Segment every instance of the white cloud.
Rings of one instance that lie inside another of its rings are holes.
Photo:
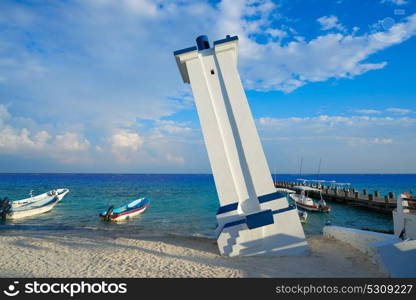
[[[412,111],[410,109],[396,108],[387,108],[386,111],[389,112],[397,114],[401,114],[403,115],[408,114]]]
[[[389,144],[393,142],[393,138],[388,136],[383,136],[387,133],[392,136],[402,136],[406,131],[409,135],[416,127],[416,119],[404,117],[394,118],[389,116],[383,117],[375,117],[358,115],[354,116],[336,116],[321,115],[314,117],[307,117],[301,118],[297,117],[285,118],[277,118],[263,117],[258,119],[257,123],[260,131],[266,138],[281,137],[295,138],[304,137],[316,138],[321,137],[332,137],[338,139],[342,137],[357,144],[357,141],[376,144]]]
[[[318,19],[324,30],[336,28],[343,32],[338,34],[330,33],[322,35],[308,41],[299,36],[286,44],[282,44],[281,39],[289,36],[290,29],[273,28],[272,19],[278,17],[278,5],[269,0],[249,1],[236,1],[224,0],[214,7],[205,2],[147,1],[124,0],[120,1],[97,0],[89,2],[76,1],[71,5],[60,4],[53,8],[62,25],[55,28],[65,42],[51,41],[46,28],[51,28],[46,15],[48,10],[41,14],[35,14],[19,6],[19,10],[26,15],[23,22],[17,13],[9,13],[9,23],[39,31],[39,50],[52,51],[48,61],[34,51],[30,52],[14,36],[6,37],[3,55],[10,62],[0,75],[16,82],[22,82],[23,90],[40,98],[49,98],[47,105],[59,97],[62,104],[72,103],[74,113],[81,120],[87,119],[85,103],[90,103],[88,110],[99,119],[129,119],[142,118],[157,119],[174,113],[184,108],[183,101],[168,101],[169,96],[178,96],[179,80],[171,54],[172,50],[189,45],[198,34],[205,31],[213,38],[221,38],[228,34],[239,35],[242,73],[247,88],[261,90],[278,90],[290,92],[310,82],[324,81],[330,78],[351,78],[369,71],[383,68],[387,62],[364,63],[373,53],[405,40],[415,34],[416,18],[412,16],[386,31],[370,34],[364,33],[359,36],[347,34],[336,16],[324,16]],[[259,35],[271,36],[275,38],[264,44],[257,43],[254,38]],[[59,93],[68,86],[73,87],[71,93],[64,95]],[[51,116],[57,113],[55,105],[50,105]],[[54,61],[53,53],[62,53],[59,60]],[[83,54],[72,53],[66,49],[77,49]],[[49,88],[41,88],[46,81]],[[70,69],[65,64],[72,64]]]
[[[380,4],[381,3],[391,3],[399,6],[403,5],[408,4],[408,1],[406,0],[381,0]]]
[[[201,32],[206,32],[210,25],[195,21],[202,20],[202,16],[211,16],[212,7],[205,3],[186,3],[171,1],[137,1],[133,0],[111,1],[106,0],[80,1],[76,0],[42,8],[29,8],[24,5],[3,3],[0,12],[0,24],[14,24],[13,31],[7,26],[2,27],[2,40],[0,44],[0,75],[5,81],[15,103],[23,109],[24,114],[34,116],[42,106],[42,118],[47,118],[56,123],[82,123],[91,130],[102,132],[123,126],[127,123],[134,123],[138,117],[153,120],[168,116],[180,110],[193,108],[183,96],[190,91],[180,81],[171,52],[190,42]],[[18,89],[20,97],[13,97]],[[29,37],[23,32],[32,32]],[[62,115],[62,109],[66,109],[66,113]]]
[[[156,16],[158,11],[157,6],[157,2],[154,2],[146,0],[123,0],[125,1],[121,1],[126,5],[127,10],[128,10],[137,14],[141,16]]]
[[[358,113],[361,114],[381,114],[381,111],[372,109],[360,109],[355,111]]]
[[[136,132],[132,132],[127,130],[120,130],[120,131],[112,135],[110,139],[112,149],[126,149],[136,151],[138,151],[141,145],[143,145],[143,141],[141,137]]]
[[[138,153],[144,142],[142,137],[136,132],[133,132],[129,130],[119,130],[109,138],[109,142],[111,149],[111,151],[119,162],[123,163],[127,163],[131,162],[137,157]]]
[[[414,137],[416,130],[416,118],[383,116],[383,117],[367,115],[344,116],[336,115],[320,115],[312,117],[302,117],[278,118],[264,117],[256,120],[257,125],[263,144],[265,152],[271,166],[276,165],[279,173],[299,171],[299,157],[304,157],[304,172],[316,173],[319,157],[323,158],[321,172],[328,173],[341,171],[354,173],[367,172],[395,172],[399,171],[412,173],[416,166],[414,158],[414,148],[416,144]]]
[[[62,106],[71,105],[71,118],[79,122],[105,123],[117,127],[116,122],[144,118],[156,120],[190,107],[186,101],[182,100],[183,88],[171,55],[173,50],[193,44],[195,36],[205,31],[212,39],[222,38],[227,34],[237,34],[240,40],[240,65],[246,88],[258,90],[276,90],[290,92],[310,82],[324,81],[330,78],[352,78],[369,71],[383,68],[388,62],[366,62],[371,55],[381,50],[410,38],[416,31],[416,16],[414,15],[382,32],[357,34],[356,30],[351,33],[326,33],[309,40],[295,33],[293,28],[275,27],[272,21],[281,18],[278,5],[269,0],[247,1],[224,0],[214,6],[204,2],[159,1],[155,2],[127,0],[120,1],[96,0],[90,2],[78,1],[63,3],[36,14],[19,5],[20,11],[29,16],[20,21],[17,13],[8,12],[8,22],[24,29],[39,32],[37,45],[39,52],[27,50],[21,43],[22,38],[13,33],[4,36],[6,41],[0,49],[0,63],[2,58],[8,61],[7,66],[0,75],[20,85],[21,91],[33,100],[28,110],[36,106],[48,106],[48,113],[51,118],[58,114]],[[336,16],[324,16],[319,19],[323,27],[343,29]],[[256,36],[272,37],[266,44],[256,42]],[[59,40],[51,37],[48,28],[52,28],[61,35]],[[60,21],[58,25],[50,22],[48,16],[55,14]],[[38,53],[48,50],[48,60]],[[61,93],[69,87],[70,93]],[[60,99],[60,106],[56,105],[56,99]],[[283,45],[282,39],[288,42]]]
[[[262,14],[261,27],[257,22],[255,27],[247,26],[246,7],[251,5],[240,2],[235,6],[229,1],[222,1],[220,7],[220,20],[216,27],[221,36],[232,32],[238,34],[240,41],[240,66],[242,75],[246,88],[263,91],[278,90],[288,93],[310,82],[318,82],[327,80],[331,78],[352,78],[372,70],[384,68],[388,62],[367,62],[371,55],[390,46],[403,42],[416,34],[416,14],[407,18],[402,22],[397,23],[386,30],[357,35],[357,27],[350,35],[344,31],[336,33],[327,33],[308,40],[298,35],[292,38],[296,39],[283,44],[280,40],[275,41],[271,40],[264,44],[256,43],[250,36],[256,36],[269,35],[272,28],[269,21],[274,11],[256,13]],[[320,21],[327,27],[340,27],[336,17],[326,17]]]
[[[270,23],[270,15],[277,6],[273,2],[268,0],[252,1],[243,1],[223,0],[218,5],[218,13],[214,21],[214,32],[216,36],[224,37],[228,34],[237,35],[242,45],[239,50],[239,52],[243,58],[249,57],[255,59],[261,59],[261,45],[252,40],[249,36],[253,34],[266,33],[264,28],[266,28]]]
[[[396,124],[394,125],[403,124],[416,124],[416,119],[406,117],[394,118],[390,116],[381,117],[367,116],[363,115],[343,116],[338,116],[320,115],[315,117],[300,117],[280,118],[262,117],[258,119],[258,124],[266,126],[271,126],[282,125],[290,127],[296,124],[302,123],[306,125],[308,124],[310,125],[314,123],[319,124],[336,124],[357,125],[371,123],[375,125]]]
[[[44,149],[47,141],[50,137],[48,133],[44,131],[39,132],[33,135],[29,130],[25,128],[19,130],[8,126],[4,126],[0,131],[0,153],[14,153],[18,152],[29,153],[34,150],[36,151]]]
[[[386,113],[388,113],[404,115],[408,114],[412,112],[412,110],[403,108],[397,108],[393,107],[391,108],[387,108],[383,111]],[[359,109],[354,111],[357,113],[362,114],[373,115],[377,114],[381,114],[384,112],[380,110],[370,109]]]
[[[182,164],[185,162],[184,158],[180,156],[175,156],[170,153],[167,153],[166,155],[166,159],[171,162]]]
[[[55,137],[55,146],[56,144],[58,150],[68,151],[73,152],[87,151],[89,149],[90,145],[89,141],[84,137],[79,135],[79,134],[71,132],[64,132],[64,133]]]
[[[3,122],[7,121],[10,117],[10,115],[6,106],[2,104],[0,104],[0,127],[2,123]]]
[[[333,16],[323,16],[317,19],[321,26],[321,29],[325,31],[332,29],[337,29],[340,31],[344,31],[347,29],[340,23],[339,22],[338,17],[331,15]]]
[[[147,129],[141,134],[136,130],[127,127],[112,130],[100,140],[93,143],[85,137],[82,132],[83,126],[70,126],[56,127],[37,124],[33,120],[26,118],[22,121],[21,117],[12,115],[5,105],[0,104],[0,159],[5,155],[11,155],[27,159],[49,161],[45,167],[47,171],[54,171],[64,166],[72,166],[72,168],[84,168],[88,171],[95,170],[124,170],[137,171],[144,167],[149,171],[162,170],[167,166],[177,166],[185,170],[190,167],[185,164],[185,154],[187,158],[186,162],[190,162],[197,165],[203,163],[198,155],[205,154],[200,132],[191,128],[189,122],[180,122],[168,120],[155,121],[153,126]],[[38,129],[29,130],[25,125],[29,125],[33,128],[48,128],[49,131]],[[128,124],[131,128],[133,124]]]
[[[278,29],[269,28],[267,31],[273,38],[276,38],[280,40],[288,36],[288,33],[285,31]]]
[[[156,126],[155,129],[158,130],[163,131],[170,134],[178,134],[182,135],[191,133],[193,128],[189,127],[190,123],[188,122],[179,122],[171,120],[160,120],[156,122]]]
[[[372,141],[373,143],[378,144],[391,144],[393,143],[393,139],[389,138],[374,138]]]
[[[0,11],[0,24],[14,26],[3,26],[0,48],[0,80],[5,92],[3,99],[11,99],[12,106],[20,116],[11,116],[4,105],[0,105],[1,153],[13,153],[12,149],[27,149],[26,157],[46,156],[57,161],[76,162],[95,161],[97,165],[106,164],[110,170],[121,161],[133,171],[139,166],[162,167],[169,161],[174,164],[185,158],[188,166],[207,161],[200,131],[191,123],[165,120],[179,111],[193,108],[190,88],[182,83],[172,55],[172,50],[193,45],[195,37],[205,32],[213,41],[229,34],[239,35],[239,66],[246,88],[257,90],[278,90],[288,93],[308,83],[324,81],[333,78],[352,78],[368,71],[383,68],[388,62],[371,60],[371,55],[408,39],[416,33],[416,15],[409,16],[385,31],[369,33],[353,28],[349,34],[334,15],[320,20],[325,28],[342,30],[338,32],[322,32],[314,38],[306,38],[292,27],[274,24],[284,23],[277,4],[269,0],[238,1],[224,0],[214,5],[204,1],[94,0],[88,1],[75,0],[60,2],[40,8],[4,2]],[[307,118],[270,119],[262,118],[258,122],[284,128],[292,126],[322,134],[335,135],[331,130],[347,127],[353,131],[348,133],[353,137],[359,134],[359,126],[368,126],[370,133],[362,139],[391,139],[392,135],[384,136],[370,125],[397,126],[397,118],[371,118],[375,113],[361,111],[366,116],[323,116]],[[412,128],[414,120],[410,118],[402,118],[402,123]],[[139,127],[142,119],[149,121],[151,125]],[[286,136],[272,136],[282,140]]]
[[[389,138],[381,138],[377,137],[373,138],[367,138],[351,136],[334,136],[331,138],[335,141],[339,141],[346,144],[347,146],[352,147],[359,148],[359,147],[363,148],[367,148],[368,146],[377,145],[388,145],[393,144],[393,139]],[[317,138],[320,139],[320,137]]]
[[[90,143],[86,138],[79,133],[73,132],[65,132],[54,136],[45,130],[32,131],[25,127],[19,128],[10,125],[10,122],[18,118],[13,117],[5,106],[0,104],[0,154],[19,155],[31,158],[51,158],[61,163],[71,163],[88,162],[90,159],[88,151]]]
[[[352,35],[354,35],[361,29],[357,26],[354,26],[352,29]]]

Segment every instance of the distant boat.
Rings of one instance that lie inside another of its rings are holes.
[[[129,203],[118,207],[110,206],[106,211],[99,214],[100,217],[107,221],[123,221],[140,214],[145,211],[145,210],[150,203],[150,200],[147,198],[140,198]]]
[[[297,206],[302,208],[306,210],[320,212],[328,212],[332,209],[331,208],[330,206],[326,205],[326,203],[322,197],[321,190],[319,189],[306,186],[294,186],[293,189],[298,190],[300,190],[300,194],[289,194],[289,197],[293,200],[294,200]],[[321,198],[316,204],[315,200],[308,196],[308,195],[310,191],[319,192]]]
[[[58,204],[69,191],[69,189],[56,189],[48,192],[37,196],[21,200],[15,201],[10,201],[6,200],[1,203],[0,215],[5,219],[18,219],[32,216],[47,212],[51,210],[57,204]]]

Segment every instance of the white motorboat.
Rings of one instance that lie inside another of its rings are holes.
[[[305,223],[306,223],[308,215],[306,211],[300,210],[299,209],[297,210],[300,222],[304,224]],[[290,189],[284,188],[276,188],[276,191],[279,192],[286,193],[288,195],[292,194],[296,194],[296,191]]]
[[[300,191],[300,194],[289,194],[289,197],[293,200],[294,200],[297,206],[310,211],[325,212],[329,212],[331,209],[331,207],[327,205],[323,198],[322,197],[321,190],[319,189],[306,186],[294,186],[293,189]],[[308,196],[310,191],[316,192],[318,192],[320,196],[320,200],[316,203],[315,200]]]
[[[40,195],[35,197],[27,198],[33,200],[31,201],[26,199],[20,200],[18,200],[23,202],[12,203],[16,201],[2,201],[0,211],[0,216],[6,219],[18,219],[32,216],[47,212],[51,210],[57,204],[58,204],[69,191],[69,189],[57,189]],[[25,200],[28,201],[24,203]]]
[[[35,196],[32,195],[33,190],[29,192],[30,197],[25,199],[10,201],[12,208],[18,207],[24,205],[41,200],[43,200],[51,196],[57,195],[60,200],[66,195],[66,194],[69,190],[65,188],[60,188],[62,189],[57,189],[51,190],[45,193]]]

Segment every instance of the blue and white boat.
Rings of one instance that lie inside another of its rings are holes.
[[[99,216],[105,220],[110,221],[123,221],[138,215],[144,212],[149,205],[151,201],[147,198],[140,198],[129,203],[118,207],[111,206],[105,211],[100,213]]]
[[[2,201],[0,211],[0,216],[6,219],[18,219],[32,216],[47,212],[53,209],[54,206],[60,202],[63,198],[69,191],[69,189],[56,189],[48,192],[37,196],[21,200],[13,201]]]
[[[56,196],[61,200],[69,191],[69,189],[65,188],[61,188],[59,189],[55,189],[39,195],[35,196],[33,196],[33,191],[31,190],[29,194],[31,196],[28,198],[23,199],[19,200],[16,200],[10,201],[11,207],[14,208],[29,204],[35,202],[46,199],[52,196]]]

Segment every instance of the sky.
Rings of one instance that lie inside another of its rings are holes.
[[[217,1],[149,0],[1,0],[0,5],[0,172],[211,173],[190,86],[182,82],[172,51],[195,45],[195,37],[205,33],[213,41],[232,35],[239,36],[239,56],[238,67],[270,168],[272,173],[297,173],[303,158],[302,172],[316,173],[321,159],[321,173],[416,173],[416,87],[414,73],[416,69],[416,5],[414,0],[221,0]]]

